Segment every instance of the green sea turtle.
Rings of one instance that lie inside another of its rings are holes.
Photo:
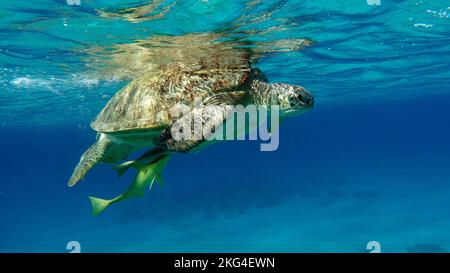
[[[205,37],[188,36],[183,38],[185,42],[182,47],[173,49],[168,44],[168,49],[158,53],[171,52],[166,56],[156,56],[158,60],[175,56],[176,61],[162,61],[157,68],[145,72],[115,94],[91,124],[92,129],[98,132],[96,142],[83,154],[68,183],[71,187],[82,179],[91,168],[99,163],[117,163],[125,159],[131,154],[143,148],[150,147],[152,148],[138,159],[117,165],[113,168],[121,175],[130,167],[137,169],[137,174],[133,182],[125,193],[111,200],[90,197],[94,215],[98,214],[111,204],[135,196],[142,196],[146,187],[152,186],[154,182],[161,182],[161,173],[171,154],[189,152],[209,142],[204,137],[188,140],[176,140],[171,133],[175,122],[189,122],[186,115],[174,115],[172,111],[178,105],[182,104],[188,107],[191,113],[196,111],[202,113],[194,104],[195,98],[199,98],[205,107],[213,105],[279,105],[281,117],[300,113],[310,109],[314,103],[313,96],[301,86],[277,83],[269,83],[265,75],[252,65],[252,51],[247,48],[239,48],[224,42],[205,42]],[[231,114],[226,109],[218,107],[216,112],[209,112],[207,117],[201,117],[219,127]]]

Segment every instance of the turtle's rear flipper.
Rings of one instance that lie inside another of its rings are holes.
[[[73,186],[79,181],[84,178],[87,172],[94,166],[101,161],[110,142],[104,138],[100,138],[90,147],[86,151],[82,156],[79,162],[75,168],[71,177],[68,183],[69,186]]]
[[[108,207],[112,204],[118,202],[134,197],[142,197],[147,187],[151,188],[154,182],[158,182],[162,184],[161,174],[169,159],[169,155],[165,155],[150,163],[144,165],[137,160],[118,168],[121,170],[125,169],[125,171],[130,167],[137,168],[137,174],[132,183],[128,188],[126,192],[112,199],[108,200],[98,198],[94,197],[89,197],[93,208],[93,215],[98,215],[104,211]]]

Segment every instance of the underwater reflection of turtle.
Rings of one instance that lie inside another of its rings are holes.
[[[278,83],[270,84],[260,70],[252,66],[253,51],[249,48],[239,47],[232,43],[216,41],[215,35],[201,34],[173,37],[173,43],[166,43],[158,47],[150,46],[148,52],[157,64],[154,68],[146,71],[114,95],[90,126],[98,132],[97,141],[83,154],[68,183],[71,187],[82,179],[91,168],[99,163],[118,163],[134,152],[149,146],[150,150],[137,159],[113,167],[121,175],[131,167],[137,169],[137,175],[127,191],[113,199],[107,200],[90,197],[94,215],[98,214],[111,204],[135,196],[142,196],[146,187],[151,187],[154,182],[161,182],[160,174],[172,153],[185,153],[202,147],[210,141],[203,136],[191,139],[177,139],[172,136],[172,128],[176,121],[190,123],[191,119],[182,120],[189,115],[175,115],[170,111],[177,105],[184,104],[191,112],[204,113],[194,103],[195,98],[200,98],[203,107],[214,105],[279,105],[281,118],[306,111],[312,107],[314,103],[312,95],[302,87]],[[207,120],[217,127],[224,123],[231,113],[219,106],[217,112],[205,111],[205,116],[201,117],[203,121]]]

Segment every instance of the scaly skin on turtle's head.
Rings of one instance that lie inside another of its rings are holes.
[[[263,81],[256,80],[251,83],[251,95],[255,104],[264,105],[278,105],[280,108],[281,116],[284,117],[300,114],[309,110],[314,106],[314,98],[312,94],[303,87],[280,83],[271,84]]]

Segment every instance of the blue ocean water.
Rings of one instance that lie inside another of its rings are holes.
[[[64,0],[14,1],[0,0],[0,144],[2,155],[0,162],[0,252],[67,252],[66,243],[78,240],[83,252],[368,252],[365,245],[370,241],[379,241],[382,252],[445,252],[450,250],[450,127],[450,1],[380,1],[380,5],[370,5],[364,0],[334,1],[226,1],[222,0],[156,1],[68,1]],[[188,33],[225,32],[242,41],[271,45],[276,44],[280,48],[262,54],[257,66],[266,73],[271,82],[282,82],[304,86],[316,95],[316,105],[311,112],[285,120],[280,127],[280,148],[274,152],[260,152],[258,141],[228,141],[213,145],[198,153],[174,155],[164,172],[166,184],[148,191],[145,197],[116,204],[98,217],[93,217],[87,196],[113,197],[125,190],[132,178],[131,173],[119,179],[109,165],[98,165],[77,187],[69,188],[66,183],[81,155],[95,140],[95,132],[89,128],[89,123],[117,90],[126,85],[130,79],[117,77],[100,68],[109,48],[162,35],[180,36]],[[291,46],[304,37],[314,42],[312,46],[301,49]],[[122,10],[135,7],[149,7],[143,15],[136,16]]]

